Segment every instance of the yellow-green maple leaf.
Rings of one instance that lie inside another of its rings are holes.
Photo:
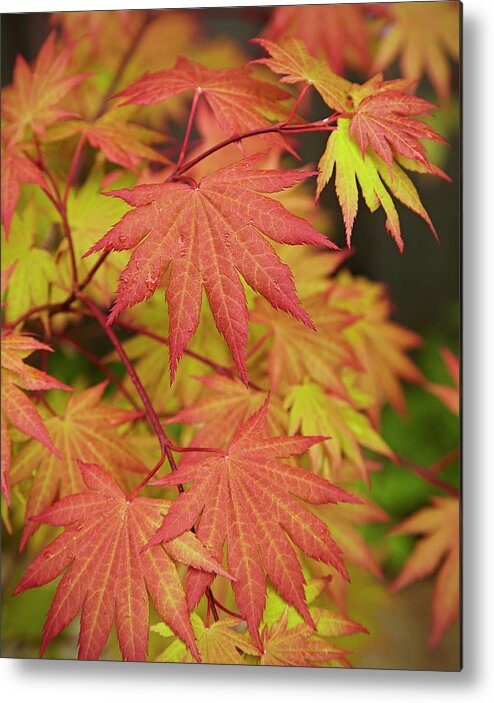
[[[340,117],[337,128],[329,137],[325,151],[319,163],[319,173],[317,183],[317,193],[318,197],[335,172],[336,192],[342,211],[348,247],[350,246],[353,226],[358,211],[359,197],[358,186],[360,186],[363,198],[372,213],[382,206],[387,216],[386,227],[402,252],[404,247],[399,218],[392,195],[424,219],[433,232],[437,236],[431,221],[421,201],[414,184],[402,168],[394,160],[390,168],[369,147],[364,157],[357,144],[349,135],[350,119]]]
[[[304,435],[319,435],[329,437],[325,442],[311,448],[309,452],[313,469],[318,474],[333,478],[339,476],[345,457],[353,464],[358,475],[367,480],[367,469],[362,451],[363,447],[389,457],[393,456],[391,449],[373,428],[367,416],[353,407],[346,401],[333,394],[325,393],[319,385],[309,382],[293,386],[286,397],[285,403],[290,412],[289,435],[299,431]]]
[[[37,210],[32,200],[21,214],[15,213],[13,217],[9,241],[3,239],[2,254],[2,271],[15,263],[15,266],[10,276],[5,309],[5,317],[7,321],[13,321],[33,307],[49,303],[50,283],[57,279],[57,268],[53,257],[49,251],[37,245],[37,236],[44,225],[48,231],[48,224]]]
[[[236,629],[243,621],[228,616],[214,622],[208,627],[196,613],[191,613],[191,622],[202,663],[217,664],[246,664],[243,654],[259,655],[259,651],[253,644],[248,632],[241,632]],[[182,640],[176,637],[169,627],[163,623],[159,623],[150,629],[163,637],[173,636],[175,638],[155,660],[159,662],[181,662],[192,663],[194,659]]]

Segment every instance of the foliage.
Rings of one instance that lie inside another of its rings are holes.
[[[141,660],[304,666],[351,666],[353,649],[379,625],[356,622],[347,610],[357,585],[348,582],[349,569],[364,570],[375,583],[390,578],[386,596],[436,572],[430,644],[435,647],[457,618],[459,599],[459,497],[454,475],[444,473],[456,457],[453,446],[425,466],[403,455],[398,436],[383,431],[390,413],[406,413],[405,384],[412,384],[448,416],[458,412],[459,364],[451,349],[441,352],[451,380],[425,377],[410,354],[423,339],[392,319],[393,306],[385,286],[352,273],[337,228],[326,198],[333,178],[348,247],[362,236],[356,216],[361,195],[372,214],[382,205],[388,229],[401,252],[406,248],[397,202],[414,212],[439,236],[419,195],[427,180],[451,180],[431,156],[430,144],[447,142],[430,123],[437,110],[432,99],[412,94],[423,69],[428,73],[443,105],[450,93],[448,58],[457,58],[457,3],[437,3],[448,22],[432,21],[425,47],[417,39],[417,18],[402,5],[283,7],[268,10],[247,46],[207,35],[199,12],[131,11],[53,15],[53,28],[31,65],[20,55],[3,95],[2,210],[4,254],[2,264],[2,486],[7,543],[25,549],[31,562],[12,591],[19,599],[59,578],[43,628],[40,654],[52,652],[80,612],[78,657]],[[433,491],[405,515],[380,507],[379,478],[406,470]],[[416,535],[418,541],[393,570],[386,563],[395,535]],[[304,166],[298,156],[314,134],[328,139],[322,153],[314,147]],[[404,77],[382,74],[400,54]],[[381,531],[381,547],[372,542],[372,532]],[[108,53],[108,31],[115,45]]]

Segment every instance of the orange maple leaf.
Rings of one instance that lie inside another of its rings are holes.
[[[37,166],[24,152],[19,145],[15,144],[13,140],[4,140],[2,144],[1,165],[1,216],[5,231],[5,235],[7,242],[12,219],[20,194],[20,188],[23,183],[37,184],[46,190],[46,185],[41,172]]]
[[[272,18],[265,32],[267,38],[277,40],[281,37],[294,36],[303,40],[314,55],[324,55],[333,71],[340,76],[347,65],[367,73],[370,63],[370,44],[371,38],[368,24],[365,17],[368,9],[365,5],[335,4],[334,5],[302,6],[281,6],[274,9]]]
[[[403,569],[392,585],[392,589],[396,591],[430,575],[438,569],[433,597],[432,614],[433,625],[429,640],[430,647],[436,647],[446,630],[454,623],[458,616],[459,604],[460,570],[460,554],[459,547],[460,533],[459,502],[458,498],[442,497],[432,497],[432,506],[422,509],[392,529],[392,534],[402,534],[421,535]]]
[[[177,471],[157,481],[156,485],[166,486],[193,483],[191,487],[174,502],[162,525],[150,541],[151,545],[172,539],[197,524],[196,534],[218,560],[222,559],[224,542],[227,546],[228,569],[234,578],[233,587],[238,607],[256,643],[261,646],[258,630],[265,602],[267,575],[287,603],[295,607],[309,626],[313,626],[304,593],[304,579],[298,558],[286,535],[306,554],[331,566],[346,576],[339,548],[333,540],[327,526],[293,496],[313,504],[356,501],[353,497],[327,481],[307,471],[281,463],[276,459],[304,453],[322,437],[264,437],[268,405],[267,400],[262,408],[239,426],[224,455],[186,466],[180,466]],[[191,608],[195,606],[211,582],[212,578],[196,571],[188,575],[188,601]]]
[[[273,118],[281,118],[285,112],[279,106],[279,102],[290,98],[290,94],[275,85],[254,78],[248,68],[233,68],[221,70],[209,69],[186,58],[180,56],[172,69],[144,75],[131,85],[119,93],[115,97],[122,100],[122,104],[146,105],[159,103],[174,96],[193,91],[199,96],[203,95],[225,135],[229,137],[248,131],[268,126]],[[284,143],[276,134],[274,138],[279,143]],[[272,141],[274,135],[265,135]]]
[[[441,2],[417,3],[390,3],[386,6],[391,17],[391,25],[377,44],[373,67],[374,71],[381,71],[389,67],[399,55],[401,73],[404,77],[414,80],[420,79],[424,74],[428,76],[441,100],[446,103],[450,96],[451,71],[449,59],[457,60],[459,56],[460,42],[460,2]]]
[[[84,483],[77,461],[96,462],[113,476],[122,489],[126,488],[126,482],[122,471],[145,472],[146,468],[138,458],[133,454],[122,436],[117,433],[117,428],[140,416],[134,411],[115,407],[101,401],[107,381],[71,395],[63,415],[49,416],[45,421],[45,425],[59,450],[59,455],[55,456],[44,447],[33,441],[22,448],[14,460],[10,475],[11,484],[15,485],[21,481],[32,478],[25,514],[25,524],[20,546],[21,550],[39,526],[31,518],[47,509],[56,499],[84,490]]]
[[[65,110],[59,105],[64,97],[91,74],[86,73],[75,75],[67,73],[74,45],[68,45],[57,53],[55,45],[55,33],[51,32],[39,52],[32,69],[22,56],[18,55],[15,63],[13,84],[5,89],[2,101],[2,114],[16,140],[23,140],[27,128],[44,136],[46,127],[61,119],[74,116],[74,113]]]
[[[65,571],[58,586],[44,625],[40,657],[44,652],[49,641],[71,622],[82,608],[79,641],[79,659],[98,659],[115,621],[119,644],[124,660],[146,660],[149,630],[148,590],[159,615],[186,644],[197,661],[199,654],[190,623],[183,587],[172,559],[196,568],[229,576],[209,555],[196,537],[189,531],[163,545],[143,551],[143,547],[161,523],[169,505],[169,501],[140,497],[129,501],[107,472],[97,465],[80,463],[79,467],[86,487],[85,491],[62,499],[36,518],[38,522],[65,527],[64,532],[44,548],[27,570],[16,589],[14,595],[49,582]]]
[[[330,247],[336,247],[303,219],[292,215],[278,202],[263,195],[291,187],[312,174],[307,172],[272,170],[257,170],[253,168],[260,155],[255,155],[217,171],[195,183],[181,181],[139,186],[106,194],[120,198],[134,207],[99,241],[88,252],[135,249],[120,278],[117,298],[109,318],[109,324],[126,308],[150,297],[158,287],[166,270],[170,267],[166,296],[169,312],[170,376],[173,381],[177,364],[198,325],[204,287],[217,326],[231,349],[234,361],[243,381],[247,384],[246,352],[248,317],[244,288],[238,274],[275,307],[285,310],[309,326],[314,326],[298,300],[290,270],[279,258],[264,236],[285,244],[309,244]]]
[[[51,347],[26,334],[2,331],[1,343],[2,387],[1,449],[2,467],[2,488],[8,504],[10,504],[9,477],[11,458],[11,442],[8,430],[7,421],[23,433],[41,443],[56,457],[60,457],[59,451],[55,446],[44,421],[30,398],[22,390],[35,391],[54,389],[72,390],[71,388],[44,372],[24,363],[23,359],[35,351],[53,351]]]

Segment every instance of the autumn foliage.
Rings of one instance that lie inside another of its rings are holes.
[[[435,228],[420,193],[429,181],[456,179],[437,155],[454,133],[442,133],[440,115],[447,109],[458,52],[458,6],[456,2],[404,4],[281,7],[261,11],[248,44],[207,35],[200,12],[136,11],[53,14],[48,35],[31,64],[19,54],[2,98],[2,514],[8,542],[27,552],[29,565],[8,591],[17,595],[59,579],[39,638],[41,655],[52,648],[79,614],[78,655],[85,660],[120,655],[125,660],[347,667],[375,624],[352,614],[352,590],[371,579],[390,600],[416,581],[435,576],[429,644],[436,648],[457,619],[459,604],[459,496],[455,477],[445,471],[458,458],[455,447],[426,466],[403,455],[392,434],[383,432],[383,415],[407,414],[406,390],[411,384],[437,400],[437,413],[459,413],[458,357],[448,347],[441,351],[451,382],[427,378],[412,355],[424,340],[395,321],[387,287],[351,272],[351,253],[365,237],[391,236],[402,255],[414,233],[398,217],[408,208],[439,240],[452,234]],[[411,514],[393,520],[373,496],[374,478],[384,469],[411,473],[432,490]],[[385,570],[386,550],[375,546],[364,527],[382,526],[383,544],[401,534],[416,538],[393,575]],[[358,213],[365,205],[383,234],[366,233],[359,225]],[[421,78],[433,86],[423,98]]]

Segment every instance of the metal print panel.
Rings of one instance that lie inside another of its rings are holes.
[[[459,109],[461,5],[451,1],[196,9],[70,12],[2,15],[2,657],[228,664],[458,671],[460,667],[459,266]]]

